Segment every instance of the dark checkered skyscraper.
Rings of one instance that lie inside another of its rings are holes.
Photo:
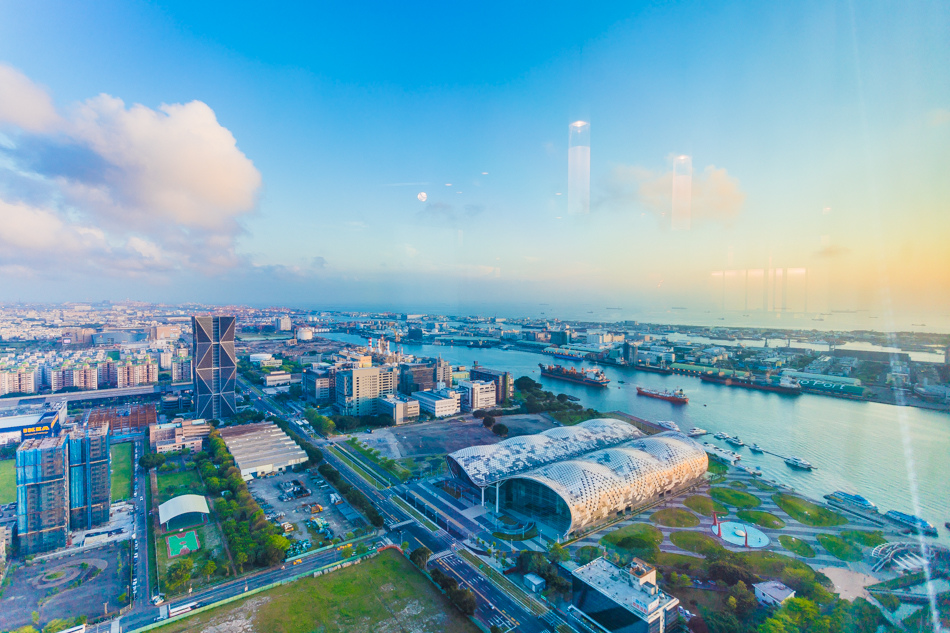
[[[235,395],[236,370],[235,337],[236,318],[232,316],[218,316],[214,317],[193,317],[194,394],[196,409],[196,417],[208,419],[221,419],[229,417],[236,412]]]

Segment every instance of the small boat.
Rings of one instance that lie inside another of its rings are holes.
[[[694,427],[688,431],[688,436],[692,437],[696,437],[708,434],[706,430],[698,427]]]
[[[950,530],[950,521],[946,522],[945,523],[945,527],[949,532]]]
[[[714,435],[715,439],[719,439],[721,440],[726,439],[730,437],[730,435],[724,432],[719,432]]]
[[[756,442],[749,447],[751,451],[756,453],[760,453],[764,452],[764,448],[763,450]]]
[[[669,430],[674,431],[680,432],[681,430],[675,422],[671,421],[657,421],[653,424]]]
[[[785,459],[785,463],[791,467],[804,470],[811,470],[815,467],[809,462],[799,457],[792,456]]]
[[[744,441],[737,436],[735,437],[728,437],[725,441],[730,444],[739,447],[744,446]]]

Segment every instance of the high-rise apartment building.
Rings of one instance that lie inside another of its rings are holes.
[[[357,368],[338,371],[335,377],[335,405],[340,414],[357,416],[378,414],[379,410],[377,399],[381,396],[388,394],[395,394],[398,380],[398,368],[393,365],[378,367]]]
[[[68,468],[67,463],[68,448],[65,436],[37,439],[27,439],[21,444],[16,453],[17,511],[17,532],[21,555],[35,554],[66,546],[69,520]]]
[[[220,419],[229,417],[236,412],[235,393],[236,372],[237,364],[234,344],[236,324],[236,318],[232,316],[192,317],[193,333],[194,385],[196,417],[208,419]]]
[[[108,427],[77,428],[67,434],[69,472],[68,476],[69,498],[69,530],[86,529],[107,523],[109,519],[111,483],[110,472],[110,448]]]
[[[134,362],[130,360],[123,361],[115,365],[116,379],[116,387],[121,388],[153,383],[158,382],[158,375],[159,371],[158,364],[149,359]]]
[[[187,382],[192,380],[193,376],[193,365],[191,357],[180,357],[176,356],[171,361],[170,365],[172,382]]]

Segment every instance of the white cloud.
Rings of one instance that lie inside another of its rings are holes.
[[[60,123],[60,118],[56,111],[49,94],[16,69],[0,62],[0,125],[8,124],[30,132],[44,132],[54,130]]]
[[[0,65],[0,123],[7,122],[15,132],[0,151],[0,212],[10,215],[10,209],[19,209],[19,214],[5,222],[0,244],[8,246],[0,261],[23,259],[58,270],[90,270],[137,275],[178,269],[217,272],[240,264],[235,252],[235,240],[242,230],[240,219],[255,210],[262,179],[252,162],[241,152],[232,133],[218,122],[214,112],[206,103],[162,104],[157,110],[138,104],[129,107],[120,99],[103,94],[71,107],[65,117],[58,116],[47,94],[14,69]],[[73,258],[73,267],[64,269],[58,258],[66,253],[86,255]],[[46,257],[32,257],[33,251],[46,250]]]

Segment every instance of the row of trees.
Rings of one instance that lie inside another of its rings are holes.
[[[467,589],[460,588],[457,581],[437,567],[429,571],[430,577],[446,594],[454,605],[465,615],[473,615],[478,605],[473,592]],[[426,546],[420,546],[409,554],[410,561],[424,572],[432,552]]]
[[[209,493],[221,495],[213,504],[234,561],[242,572],[246,564],[261,566],[271,566],[283,560],[290,543],[266,517],[251,495],[224,442],[217,431],[213,431],[209,437],[210,459],[206,453],[196,454],[196,461],[199,472],[205,480]],[[205,474],[212,475],[205,479]]]
[[[355,508],[364,514],[373,526],[378,528],[384,526],[384,520],[376,508],[362,492],[355,488],[345,481],[338,471],[329,464],[323,463],[318,468],[318,472]]]

